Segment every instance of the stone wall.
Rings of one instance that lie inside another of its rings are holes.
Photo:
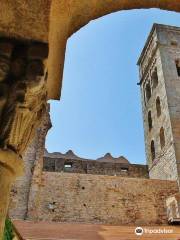
[[[159,36],[160,40],[162,43],[160,50],[162,66],[164,77],[167,96],[168,106],[171,122],[173,138],[173,144],[175,149],[176,161],[176,166],[178,174],[179,182],[180,180],[180,77],[177,70],[176,65],[176,61],[179,61],[179,65],[180,63],[180,28],[178,27],[171,27],[165,26],[167,27],[161,28],[159,30]]]
[[[27,149],[23,157],[24,165],[24,175],[18,178],[12,187],[10,200],[9,211],[9,216],[16,219],[24,219],[27,217],[29,206],[29,201],[32,205],[35,198],[37,190],[38,192],[38,187],[41,180],[41,175],[42,171],[45,140],[46,135],[48,130],[51,126],[49,112],[47,111],[44,116],[42,121],[42,125],[37,130],[34,139],[31,144]]]
[[[172,49],[177,53],[177,48],[171,45],[171,41],[173,41],[174,37],[180,29],[174,27],[156,24],[155,24],[151,32],[144,49],[139,60],[140,70],[140,77],[143,115],[146,155],[149,171],[150,178],[169,180],[178,180],[177,160],[174,137],[171,109],[172,108],[179,104],[178,97],[179,93],[175,90],[180,88],[176,83],[177,79],[174,75],[178,73],[174,71],[175,65],[175,59],[174,62],[174,67],[169,63],[173,61],[168,55],[166,51],[167,46]],[[165,146],[161,147],[160,136],[160,129],[164,128]],[[159,97],[160,100],[161,114],[157,113],[156,101]],[[153,72],[157,69],[157,76],[158,82],[156,87],[153,78]],[[151,95],[148,101],[146,87],[149,83]],[[151,144],[154,140],[154,148],[155,156],[153,159],[152,155]],[[148,114],[151,113],[152,127],[149,126]],[[172,98],[176,99],[173,102]],[[174,80],[170,79],[174,77]]]
[[[60,158],[56,158],[44,157],[44,161],[43,168],[44,171],[57,172],[81,173],[86,174],[91,174],[110,175],[114,175],[128,177],[144,178],[148,178],[149,177],[148,173],[148,169],[146,165],[141,165],[125,163],[104,162],[92,160],[70,159]],[[66,167],[67,164],[70,167]]]
[[[79,222],[84,222],[116,224],[137,224],[153,224],[151,225],[158,224],[167,223],[167,218],[166,214],[165,201],[171,195],[178,192],[177,182],[171,181],[167,181],[118,177],[110,176],[80,174],[58,173],[43,172],[41,187],[39,194],[38,202],[34,213],[29,214],[29,219],[33,220],[48,221]]]

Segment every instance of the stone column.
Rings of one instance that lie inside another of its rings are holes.
[[[0,187],[1,191],[0,198],[0,239],[2,239],[2,235],[4,227],[4,224],[8,207],[9,199],[9,194],[11,185],[14,179],[13,180],[13,175],[11,171],[7,168],[2,165],[0,165]]]
[[[11,196],[8,212],[9,218],[20,219],[27,219],[27,216],[32,215],[36,212],[36,208],[37,200],[39,193],[39,189],[41,185],[41,180],[43,164],[44,151],[45,147],[45,141],[46,135],[51,126],[49,111],[47,111],[43,117],[41,126],[37,130],[34,138],[32,142],[28,147],[24,155],[23,153],[24,171],[23,176],[19,177],[12,187],[10,196]]]
[[[22,174],[23,170],[23,163],[21,159],[17,154],[10,150],[0,150],[0,239],[2,239],[3,235],[4,223],[5,221],[8,208],[9,201],[9,197],[11,186],[15,179],[18,175]],[[7,165],[7,161],[8,159],[8,163]]]
[[[28,41],[3,38],[0,38],[0,239],[2,239],[5,219],[6,218],[9,201],[10,188],[16,177],[22,173],[23,167],[22,155],[33,138],[37,127],[41,124],[42,118],[47,107],[46,75],[45,72],[45,63],[48,53],[48,44],[34,41]]]

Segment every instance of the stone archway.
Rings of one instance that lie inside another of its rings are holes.
[[[26,148],[32,138],[34,130],[41,121],[43,116],[43,112],[46,107],[47,97],[46,91],[49,99],[59,99],[62,80],[65,52],[66,44],[69,37],[75,32],[92,20],[113,12],[122,10],[146,8],[157,8],[180,12],[180,3],[176,0],[87,0],[35,0],[31,1],[23,0],[1,0],[0,17],[0,30],[1,48],[0,54],[2,59],[0,68],[1,72],[1,83],[3,86],[1,96],[3,110],[0,123],[0,134],[1,138],[0,153],[0,185],[1,191],[0,212],[0,239],[3,232],[4,220],[6,216],[8,201],[9,190],[12,182],[17,174],[22,170],[21,154]],[[11,56],[14,51],[18,64],[22,62],[22,74],[16,70],[12,72],[9,67],[12,62]],[[48,71],[48,80],[46,85],[47,74],[45,71],[46,59],[48,52],[48,41],[49,43],[49,53],[47,65]],[[17,132],[17,122],[22,125]],[[24,56],[20,56],[19,50],[22,54],[25,48]],[[13,77],[13,81],[7,77],[9,77]],[[19,82],[21,76],[22,83]]]
[[[180,2],[176,0],[100,0],[39,0],[33,1],[21,0],[11,1],[1,0],[0,17],[0,36],[12,37],[32,40],[36,40],[44,42],[49,42],[49,52],[48,67],[49,71],[47,89],[48,87],[48,98],[58,100],[60,97],[60,92],[62,80],[64,61],[67,39],[75,32],[92,20],[96,19],[105,15],[115,12],[123,10],[156,8],[173,11],[180,12]]]
[[[49,77],[47,86],[49,91],[49,98],[54,99],[60,99],[60,92],[62,81],[64,61],[65,51],[67,41],[70,36],[77,31],[82,27],[89,23],[90,21],[111,13],[123,10],[137,9],[141,9],[156,8],[180,12],[180,3],[175,0],[133,0],[135,1],[127,0],[90,0],[86,1],[82,0],[70,1],[65,0],[60,2],[57,0],[52,1],[50,16],[49,41],[50,48],[49,57]]]

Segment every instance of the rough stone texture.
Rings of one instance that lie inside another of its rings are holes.
[[[145,144],[146,150],[147,162],[149,166],[149,170],[150,178],[176,180],[178,180],[178,176],[180,176],[179,167],[180,156],[179,152],[180,146],[180,138],[179,140],[180,132],[180,91],[179,93],[180,85],[180,80],[178,76],[175,61],[179,56],[180,52],[179,48],[180,44],[180,28],[167,26],[163,25],[155,24],[148,39],[144,49],[139,60],[140,70],[141,88],[142,102],[144,125]],[[157,67],[158,81],[158,85],[153,89],[152,71]],[[161,149],[160,140],[160,130],[162,126],[164,128],[165,138],[165,146]],[[160,98],[161,106],[161,115],[157,116],[156,103],[157,96]],[[151,98],[147,101],[145,89],[149,82],[151,89]],[[152,162],[151,149],[151,141],[153,140],[155,144],[155,158]],[[151,111],[152,119],[152,127],[149,131],[148,118],[148,112]]]
[[[0,181],[1,195],[4,196],[0,198],[0,239],[2,239],[5,219],[7,215],[7,207],[9,204],[9,198],[11,186],[17,176],[18,176],[22,173],[23,165],[22,156],[30,143],[33,139],[36,130],[42,122],[41,123],[42,117],[47,107],[47,95],[45,73],[45,64],[48,53],[48,45],[49,44],[35,41],[27,41],[14,39],[0,36]]]
[[[170,197],[166,200],[167,211],[168,219],[169,223],[178,222],[180,222],[180,193],[176,194]]]
[[[159,32],[159,37],[160,39],[163,43],[162,47],[160,48],[162,65],[166,89],[168,106],[169,107],[169,111],[171,122],[173,138],[173,142],[175,149],[176,160],[177,170],[179,179],[180,181],[180,77],[177,72],[176,65],[176,60],[180,60],[180,28],[172,28],[168,29],[168,27],[165,29],[161,28]]]
[[[39,193],[39,201],[36,209],[29,214],[29,219],[44,221],[90,222],[95,223],[124,224],[162,224],[167,222],[167,217],[165,208],[166,204],[165,202],[166,198],[178,192],[177,182],[173,181],[168,181],[124,178],[120,177],[96,175],[73,174],[65,173],[55,173],[43,172],[41,187]]]
[[[24,163],[24,171],[23,176],[19,177],[13,185],[12,189],[11,190],[11,194],[10,198],[11,198],[9,209],[9,216],[15,218],[25,219],[25,217],[27,213],[27,205],[29,197],[29,192],[33,170],[35,159],[36,151],[35,151],[37,143],[37,139],[36,138],[28,148],[23,158]]]
[[[43,119],[41,127],[38,128],[35,135],[34,139],[29,147],[23,157],[24,165],[24,172],[23,176],[19,177],[15,183],[14,183],[12,188],[11,191],[11,199],[9,209],[9,216],[14,218],[17,219],[25,219],[27,216],[28,208],[28,204],[31,197],[32,199],[31,192],[32,190],[34,196],[37,190],[37,188],[35,191],[36,185],[36,181],[40,180],[41,179],[41,175],[43,158],[44,151],[45,139],[47,132],[51,125],[50,122],[49,113],[49,109],[44,116]],[[32,200],[31,203],[33,202]]]
[[[118,159],[119,158],[111,158],[107,161],[106,157],[98,160],[91,160],[78,158],[74,159],[70,155],[68,158],[67,154],[60,154],[60,156],[56,155],[56,157],[50,157],[51,154],[48,154],[49,157],[44,157],[44,161],[43,168],[44,171],[57,172],[81,173],[88,174],[112,175],[122,176],[126,177],[147,178],[149,177],[148,173],[148,169],[146,165],[130,164],[126,159],[122,157]],[[70,167],[65,167],[68,163]]]
[[[0,108],[0,148],[5,150],[10,149],[21,156],[33,138],[35,132],[34,131],[41,123],[42,116],[46,109],[47,95],[45,73],[45,60],[48,55],[48,45],[40,42],[18,41],[7,38],[0,38],[0,87],[1,91]]]

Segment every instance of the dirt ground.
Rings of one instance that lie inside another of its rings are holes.
[[[14,223],[15,227],[20,234],[24,240],[138,240],[136,239],[145,240],[180,240],[180,226],[174,227],[176,226],[154,226],[156,227],[151,226],[143,227],[144,233],[140,236],[135,235],[135,226],[114,226],[106,225],[88,224],[68,223],[40,222],[36,223],[36,222],[23,221],[15,220]],[[163,234],[147,233],[147,231],[153,230],[157,231],[158,229],[167,231],[168,230],[174,233]]]

